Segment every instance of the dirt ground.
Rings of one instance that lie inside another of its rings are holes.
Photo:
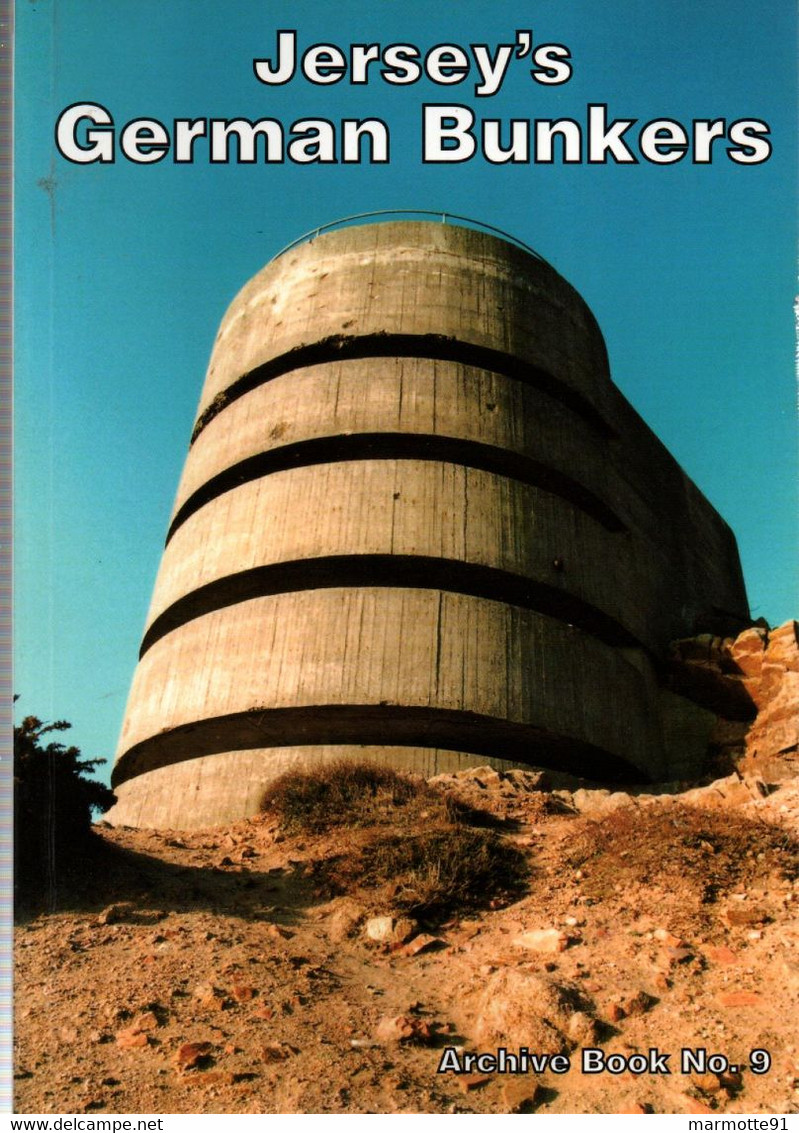
[[[795,840],[799,817],[799,779],[784,783],[765,799],[716,791],[653,800],[534,790],[535,776],[478,771],[449,778],[439,786],[492,813],[502,836],[526,854],[530,871],[525,893],[509,903],[485,894],[484,907],[436,924],[369,919],[391,913],[385,891],[320,892],[316,863],[347,852],[352,836],[339,830],[312,837],[282,836],[272,816],[193,834],[98,827],[98,845],[80,877],[50,892],[48,908],[22,910],[16,932],[16,1111],[26,1113],[799,1113],[799,890]],[[442,1059],[498,1050],[566,1054],[572,1066],[564,1073],[437,1072]],[[683,1049],[723,1055],[736,1070],[680,1072]],[[584,1047],[620,1057],[598,1073],[581,1072]],[[634,1074],[625,1061],[638,1053],[660,1065]]]

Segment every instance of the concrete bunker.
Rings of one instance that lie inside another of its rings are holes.
[[[670,642],[701,632],[738,631],[750,620],[735,541],[728,527],[612,383],[602,334],[582,298],[551,266],[521,245],[475,228],[425,221],[395,221],[336,228],[279,254],[242,289],[223,319],[212,354],[144,634],[112,779],[119,800],[109,819],[133,825],[191,827],[253,814],[268,781],[290,767],[352,754],[426,774],[476,765],[558,767],[602,782],[677,779],[697,769],[709,730],[709,714],[664,688],[660,667]]]

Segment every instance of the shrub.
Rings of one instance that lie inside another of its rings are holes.
[[[49,734],[67,730],[71,725],[64,720],[46,724],[34,716],[28,716],[14,730],[14,806],[16,883],[27,887],[29,897],[45,879],[51,879],[71,863],[77,851],[86,846],[91,832],[92,808],[106,810],[115,800],[112,790],[86,775],[106,761],[82,759],[80,748],[42,739]]]
[[[282,829],[291,834],[321,833],[337,827],[362,827],[362,835],[348,843],[345,852],[316,862],[311,870],[322,891],[334,893],[381,889],[380,903],[428,919],[441,919],[459,909],[476,908],[516,894],[522,888],[528,872],[525,855],[495,834],[467,824],[487,817],[434,790],[428,783],[367,762],[340,760],[305,771],[287,773],[274,782],[263,798],[263,806],[277,813]]]
[[[389,887],[387,896],[393,908],[427,919],[443,919],[456,911],[483,907],[490,903],[510,899],[521,892],[529,872],[525,855],[494,833],[458,825],[452,825],[404,836],[380,837],[365,847],[358,857],[332,864],[330,879],[340,885],[358,881],[366,888]]]
[[[447,804],[421,780],[417,780],[369,762],[341,759],[304,771],[287,772],[269,786],[262,800],[261,809],[271,809],[279,816],[281,827],[289,833],[319,833],[336,826],[366,826],[397,819],[396,809],[403,809],[407,818],[416,804],[434,804],[443,811]]]

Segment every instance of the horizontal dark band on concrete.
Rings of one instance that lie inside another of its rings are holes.
[[[180,598],[157,617],[146,632],[140,650],[140,658],[163,636],[195,618],[247,600],[279,593],[338,587],[381,587],[443,590],[497,601],[531,610],[578,627],[611,646],[640,646],[639,641],[613,618],[561,587],[532,580],[505,570],[464,561],[426,556],[376,554],[364,555],[328,556],[277,563],[250,569],[216,580]]]
[[[550,492],[583,511],[611,532],[625,532],[626,527],[612,509],[591,491],[569,476],[523,454],[481,442],[432,434],[389,432],[342,434],[300,441],[270,449],[235,464],[214,476],[194,492],[179,508],[169,528],[166,539],[167,544],[181,525],[204,505],[240,485],[279,471],[319,464],[356,460],[401,459],[451,463],[495,473]]]
[[[540,388],[577,413],[606,438],[616,437],[616,432],[586,397],[546,370],[506,352],[438,334],[413,335],[380,332],[366,335],[332,335],[311,344],[299,346],[266,362],[243,375],[218,394],[199,416],[191,437],[192,444],[202,431],[228,404],[260,385],[290,371],[309,366],[350,359],[390,357],[428,358],[465,364],[515,379]]]
[[[159,733],[132,747],[118,759],[111,778],[114,787],[150,770],[222,752],[260,748],[327,744],[382,745],[442,748],[569,771],[596,781],[632,783],[648,779],[646,773],[599,747],[527,725],[462,711],[384,704],[376,705],[325,705],[293,708],[259,709],[201,721]]]

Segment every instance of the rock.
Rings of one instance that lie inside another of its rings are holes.
[[[719,667],[723,664],[724,659],[729,647],[721,637],[708,633],[702,633],[689,638],[679,639],[671,644],[670,651],[672,656],[684,662]]]
[[[684,792],[681,797],[681,802],[691,805],[706,807],[712,809],[729,809],[749,804],[756,795],[744,779],[740,777],[736,772],[705,786]]]
[[[255,996],[255,989],[248,985],[234,984],[230,992],[237,1003],[242,1003],[250,1002]]]
[[[707,635],[672,643],[667,661],[668,686],[671,691],[720,716],[736,719],[751,719],[756,712],[750,694],[744,684],[745,679],[728,653],[734,643]]]
[[[744,631],[733,641],[729,648],[729,655],[739,672],[748,677],[759,677],[767,642],[766,631],[759,627],[753,627]]]
[[[418,923],[410,918],[404,917],[397,918],[389,915],[371,917],[365,924],[365,934],[373,941],[392,944],[402,944],[409,940],[418,929]]]
[[[469,768],[459,773],[458,777],[468,781],[474,781],[481,787],[485,789],[489,786],[497,786],[501,780],[501,774],[488,765],[484,765],[473,768]]]
[[[795,993],[799,991],[799,961],[795,961],[788,958],[784,957],[782,961],[781,968],[782,977],[787,987]]]
[[[159,1022],[157,1017],[153,1011],[149,1011],[142,1014],[134,1023],[132,1029],[143,1032],[151,1031],[158,1028]]]
[[[375,1029],[375,1037],[378,1042],[384,1043],[409,1041],[412,1037],[414,1031],[413,1020],[406,1016],[397,1016],[395,1017],[381,1017]]]
[[[768,914],[764,909],[758,906],[741,903],[735,903],[726,907],[722,914],[727,923],[732,926],[750,925],[765,922],[768,918]]]
[[[670,965],[675,965],[687,962],[693,958],[694,954],[689,948],[681,947],[683,948],[667,948],[666,955],[667,960]]]
[[[571,804],[580,814],[593,813],[603,810],[611,792],[605,789],[589,790],[584,788],[580,788],[571,793]]]
[[[418,935],[409,943],[404,946],[403,953],[408,956],[414,956],[424,951],[442,947],[448,947],[447,942],[438,937],[423,933]]]
[[[223,1010],[227,1005],[227,1000],[222,996],[210,995],[200,999],[200,1006],[208,1010]]]
[[[740,1090],[743,1085],[743,1079],[740,1071],[733,1071],[728,1069],[719,1075],[719,1079],[721,1087],[731,1094]]]
[[[207,1010],[223,1010],[228,1004],[224,992],[209,984],[199,984],[194,990],[194,997],[198,1000],[201,1007]]]
[[[790,671],[799,672],[799,622],[791,620],[770,631],[768,636],[767,659],[771,662],[780,664]]]
[[[676,949],[684,947],[685,943],[681,938],[662,928],[654,929],[654,938],[668,947]]]
[[[762,665],[758,693],[758,707],[760,711],[759,715],[768,710],[774,701],[778,699],[783,678],[787,674],[783,665],[774,663],[767,659]]]
[[[577,1011],[572,1014],[567,1024],[567,1034],[570,1040],[580,1047],[587,1047],[596,1045],[598,1036],[596,1020],[585,1012]]]
[[[551,977],[529,970],[503,967],[486,981],[475,1013],[474,1038],[480,1050],[495,1050],[502,1044],[513,1050],[524,1046],[533,1051],[544,1053],[563,1053],[570,1044],[566,1034],[570,1018],[580,1006],[579,998],[576,993],[556,983]]]
[[[210,1071],[202,1071],[186,1076],[183,1083],[193,1088],[206,1088],[211,1086],[228,1085],[234,1084],[235,1080],[235,1075],[231,1072],[214,1070]]]
[[[267,934],[274,939],[290,939],[293,937],[294,933],[282,926],[274,923],[268,925]]]
[[[341,943],[355,935],[366,915],[365,910],[350,898],[344,897],[332,902],[328,908],[332,911],[325,928],[332,943]]]
[[[733,720],[727,720],[718,716],[709,740],[713,746],[719,749],[743,753],[747,733],[751,725],[751,721]],[[745,678],[743,682],[750,696],[754,701],[754,697],[749,687],[749,679]]]
[[[542,1090],[539,1082],[532,1074],[517,1075],[506,1076],[502,1090],[503,1112],[509,1114],[519,1114],[533,1111],[537,1103],[540,1102]]]
[[[633,1102],[627,1106],[619,1109],[615,1112],[618,1114],[639,1115],[647,1114],[650,1111],[642,1104],[637,1102]]]
[[[392,943],[402,944],[410,940],[418,930],[418,924],[413,918],[405,917],[401,917],[396,920],[392,939]]]
[[[132,902],[119,902],[108,905],[98,916],[97,923],[101,925],[108,925],[120,922],[128,919],[134,910],[134,906]]]
[[[129,1050],[146,1048],[149,1044],[148,1036],[134,1027],[118,1031],[116,1035],[116,1043],[119,1048]]]
[[[761,669],[756,699],[760,710],[746,740],[747,761],[766,768],[768,761],[799,748],[799,645],[797,641],[797,622],[791,621],[771,632]]]
[[[552,780],[551,774],[545,770],[534,770],[511,769],[504,773],[504,778],[513,785],[516,790],[527,793],[549,791]]]
[[[569,946],[570,938],[567,933],[557,928],[532,930],[515,937],[512,942],[514,946],[545,953],[556,953],[564,951]]]
[[[175,1054],[174,1059],[179,1069],[184,1070],[192,1069],[208,1059],[213,1049],[213,1043],[206,1041],[186,1042],[180,1046]]]
[[[433,1041],[434,1036],[432,1028],[428,1022],[417,1017],[408,1015],[400,1015],[393,1017],[385,1016],[380,1019],[375,1030],[375,1039],[382,1043],[395,1043],[411,1042],[426,1045]]]
[[[262,1060],[266,1062],[276,1062],[283,1061],[287,1059],[297,1052],[295,1048],[286,1043],[270,1042],[261,1046],[260,1053]]]
[[[625,1016],[633,1016],[645,1014],[654,1004],[656,1000],[644,990],[640,990],[632,994],[622,997],[620,1005]]]
[[[721,1084],[717,1075],[708,1071],[709,1072],[692,1074],[691,1079],[692,1084],[704,1094],[708,1095],[712,1095],[719,1092],[721,1088]]]
[[[395,918],[391,916],[379,916],[370,918],[366,923],[365,928],[366,935],[372,940],[381,942],[386,941],[390,938],[395,922]]]

